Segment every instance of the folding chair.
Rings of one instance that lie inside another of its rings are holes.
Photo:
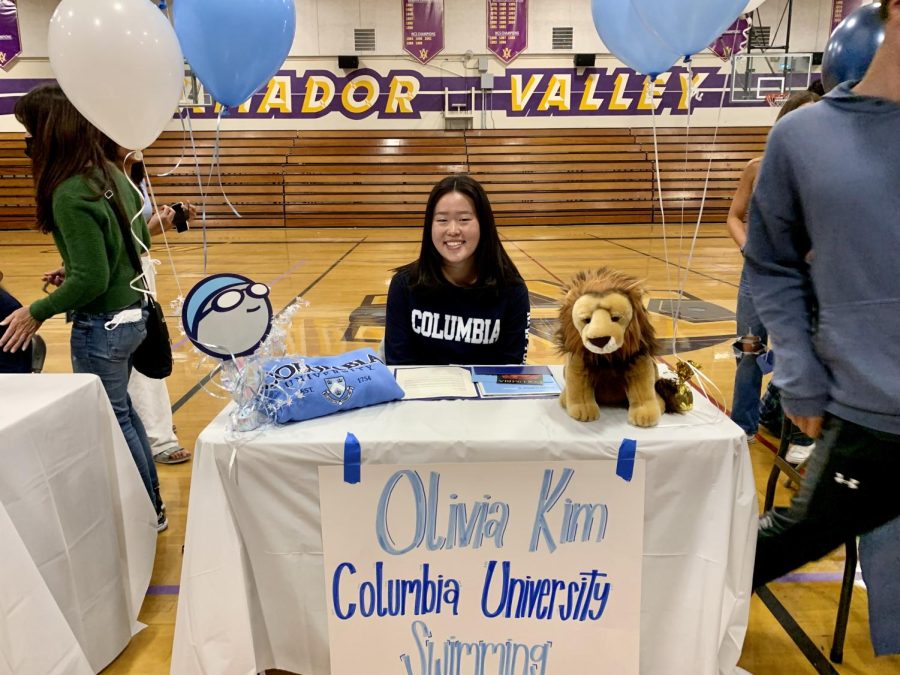
[[[47,351],[46,343],[40,335],[33,335],[31,343],[31,373],[42,373]]]
[[[831,649],[829,657],[833,663],[842,664],[843,650],[849,616],[850,605],[857,564],[857,551],[856,538],[852,537],[845,542],[845,565]],[[797,468],[785,460],[791,440],[797,428],[785,415],[781,433],[779,447],[767,484],[764,503],[764,512],[772,510],[779,474],[784,473],[792,481],[799,485],[803,479]]]

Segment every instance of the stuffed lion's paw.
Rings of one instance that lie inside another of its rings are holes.
[[[565,407],[568,413],[573,419],[584,422],[594,421],[600,417],[600,409],[596,402],[589,401],[582,403],[568,403]]]
[[[643,427],[649,427],[654,426],[658,423],[661,413],[659,406],[655,401],[641,405],[633,406],[629,407],[628,414],[628,422],[634,426]]]

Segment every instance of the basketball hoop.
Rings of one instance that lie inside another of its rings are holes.
[[[772,107],[781,107],[790,96],[790,92],[773,92],[765,96],[767,103]]]

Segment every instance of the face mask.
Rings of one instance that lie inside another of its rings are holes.
[[[24,153],[27,157],[32,158],[33,136],[29,136],[24,139],[25,141],[25,146]]]

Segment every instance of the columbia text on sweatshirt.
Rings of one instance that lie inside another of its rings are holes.
[[[394,365],[431,365],[464,364],[490,365],[523,363],[526,357],[529,322],[528,290],[522,282],[493,293],[480,288],[462,288],[447,284],[438,289],[419,292],[410,290],[407,272],[399,272],[391,281],[387,302],[385,340],[385,355],[387,363]]]

